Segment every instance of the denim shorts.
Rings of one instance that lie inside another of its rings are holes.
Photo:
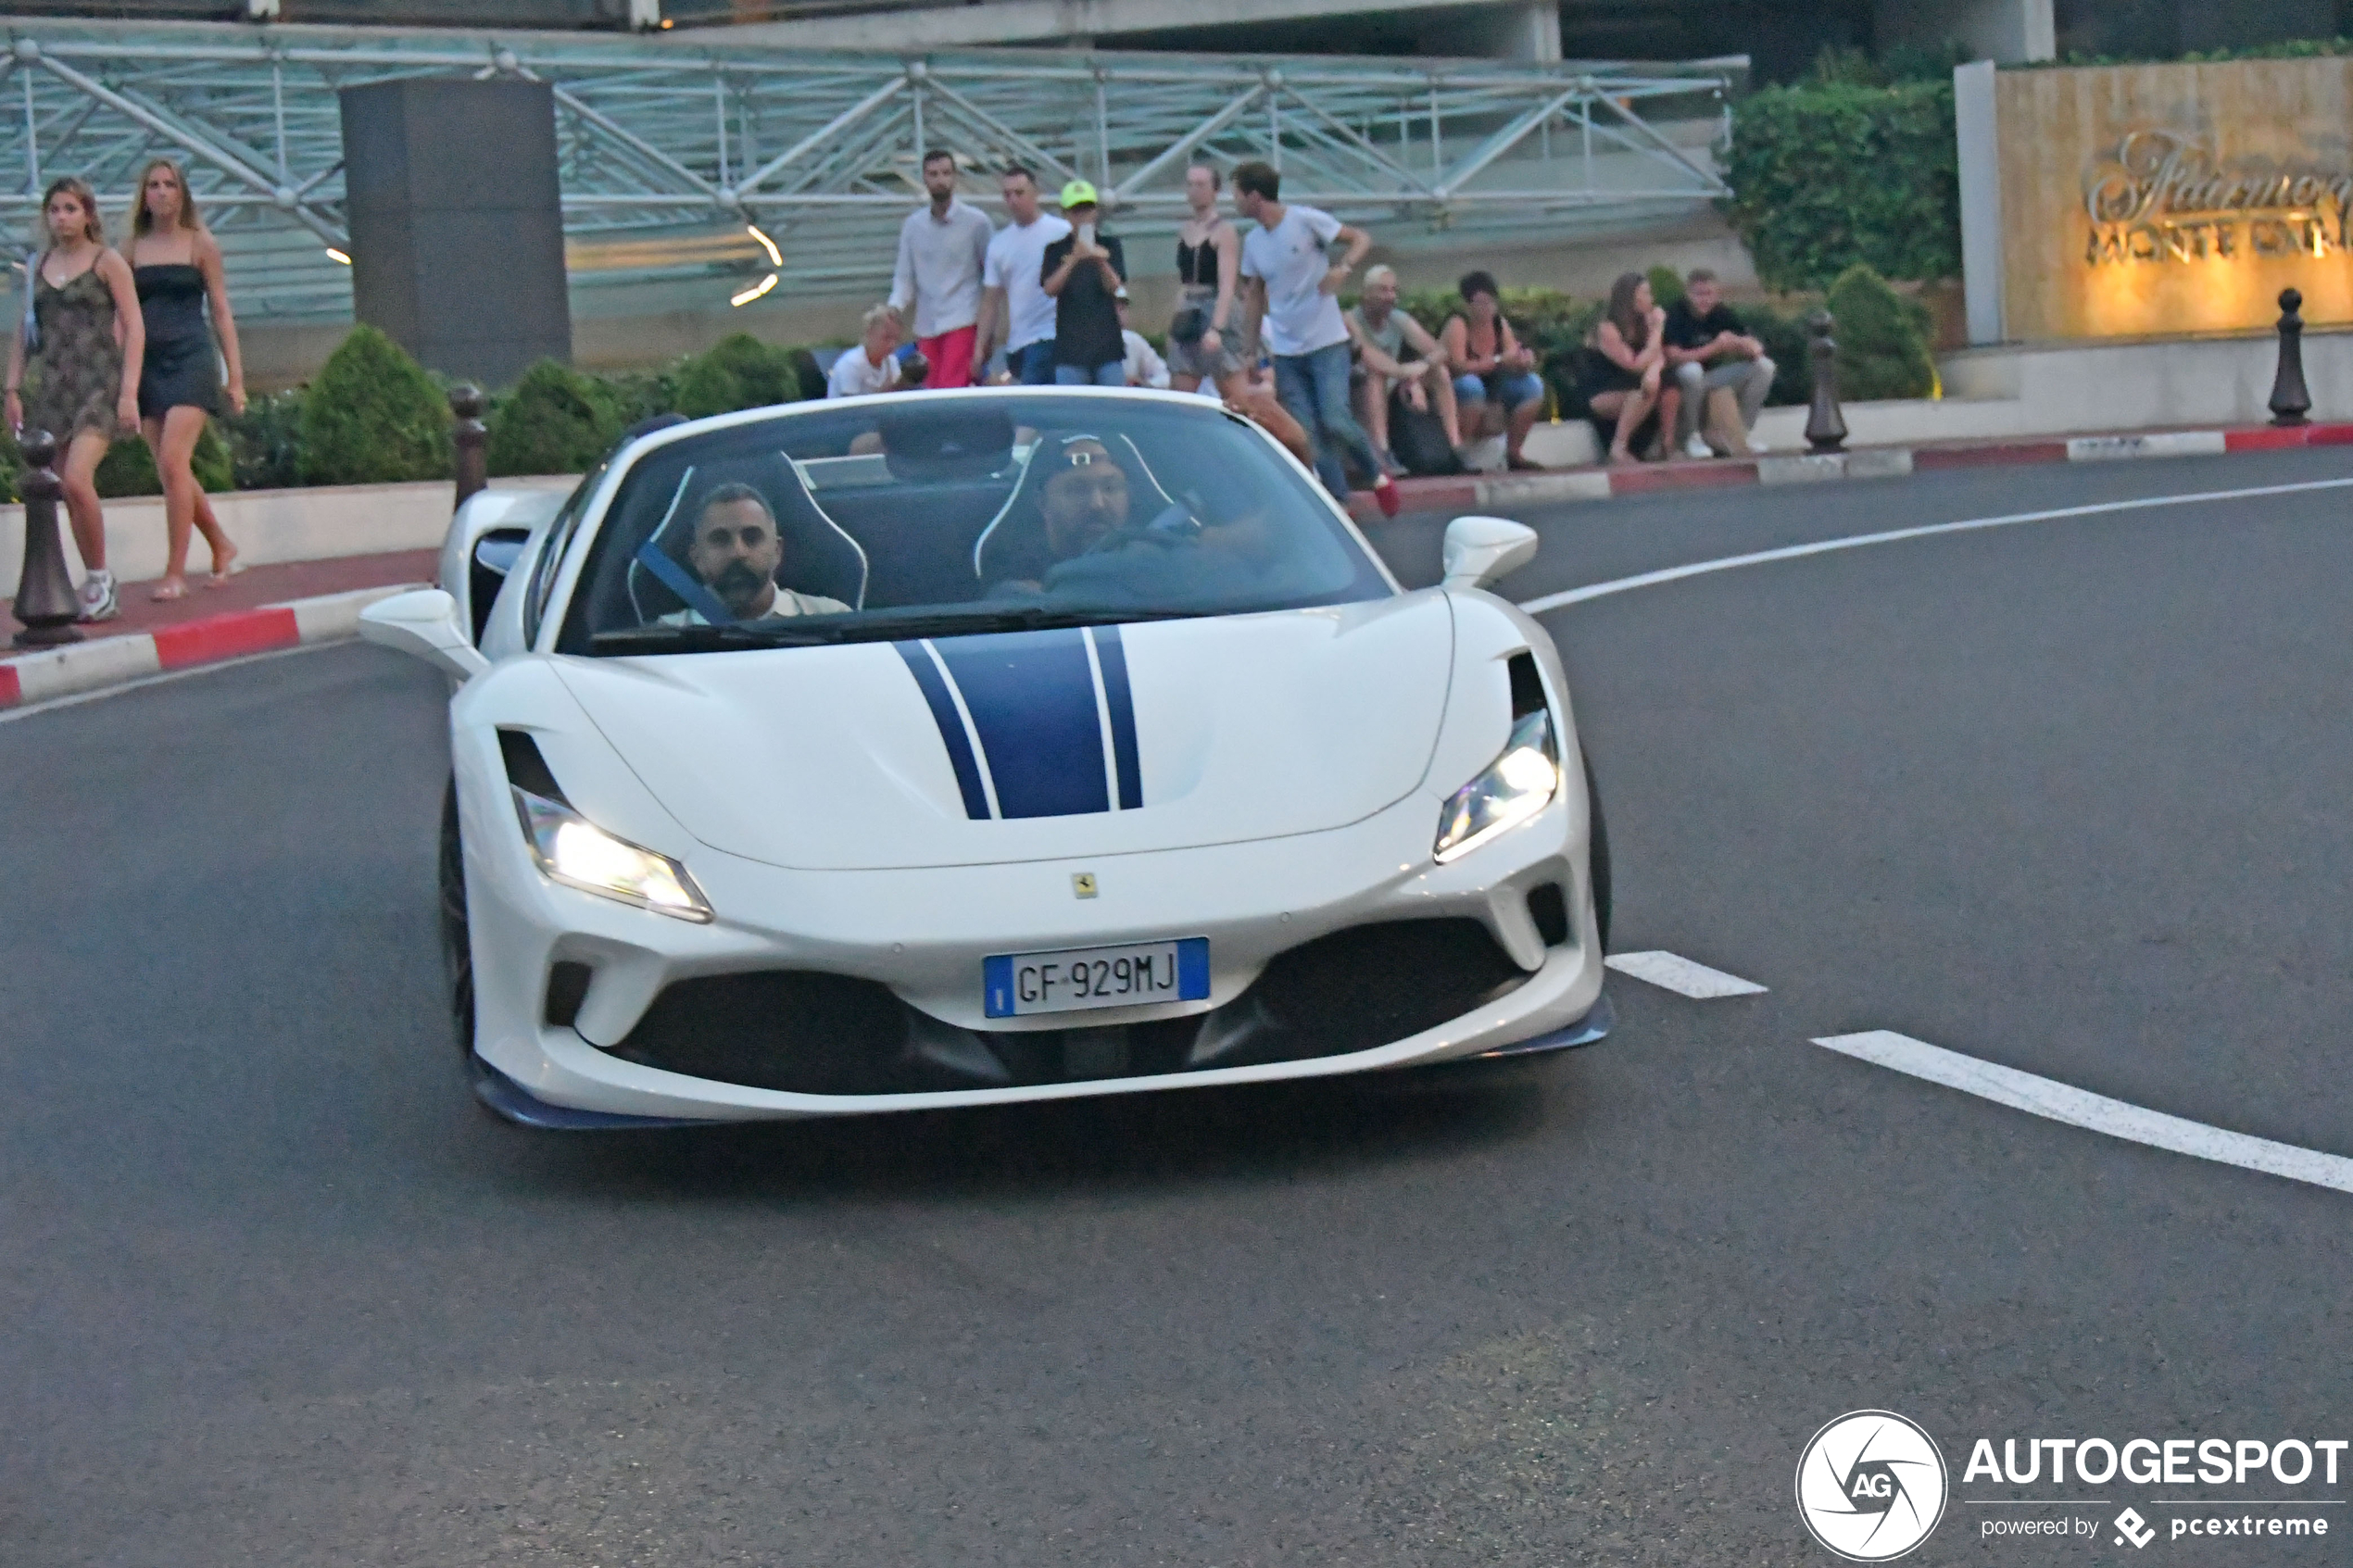
[[[1466,373],[1456,376],[1454,383],[1457,399],[1462,402],[1497,400],[1508,413],[1533,400],[1541,400],[1544,395],[1544,386],[1541,378],[1532,371],[1499,372],[1483,377]]]

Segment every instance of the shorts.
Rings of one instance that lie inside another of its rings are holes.
[[[1243,372],[1244,368],[1239,356],[1224,341],[1221,333],[1221,345],[1214,354],[1205,353],[1202,339],[1186,343],[1172,338],[1167,341],[1164,358],[1172,376],[1193,376],[1207,383],[1217,383]]]
[[[1455,376],[1454,383],[1457,399],[1463,403],[1481,402],[1494,399],[1509,413],[1533,400],[1541,400],[1544,395],[1544,383],[1533,371],[1498,372],[1483,377],[1467,373]]]
[[[1055,381],[1054,339],[1046,338],[1008,351],[1008,370],[1016,383],[1025,386],[1052,385]]]
[[[1121,387],[1126,386],[1126,364],[1124,359],[1108,362],[1097,367],[1057,365],[1054,373],[1055,384],[1062,386],[1085,386],[1089,385]]]
[[[976,324],[969,324],[943,333],[917,340],[916,348],[930,364],[924,386],[932,389],[962,388],[972,385],[977,333]]]

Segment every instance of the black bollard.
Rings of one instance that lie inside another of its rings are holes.
[[[1830,335],[1835,321],[1828,310],[1818,310],[1807,320],[1812,340],[1809,351],[1812,378],[1812,401],[1804,434],[1813,451],[1818,455],[1841,451],[1848,433],[1838,402],[1835,357],[1836,345]]]
[[[2283,289],[2278,299],[2282,313],[2277,327],[2279,340],[2277,370],[2268,406],[2273,416],[2272,425],[2286,427],[2305,425],[2311,404],[2301,360],[2301,294],[2295,288]]]
[[[24,505],[23,559],[12,612],[24,628],[12,638],[17,648],[36,648],[80,642],[82,634],[74,627],[82,610],[66,562],[57,516],[63,485],[50,466],[56,456],[56,441],[46,431],[25,430],[19,443],[25,466],[18,480]]]
[[[455,419],[453,443],[455,505],[460,507],[473,495],[486,486],[486,429],[481,419],[484,405],[484,394],[474,386],[467,383],[451,390],[447,399]]]

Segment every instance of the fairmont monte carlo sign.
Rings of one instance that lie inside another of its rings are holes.
[[[2134,130],[2085,165],[2082,181],[2090,229],[2082,260],[2091,267],[2328,256],[2348,245],[2347,222],[2353,216],[2353,169],[2242,160],[2227,164],[2214,144],[2168,129]]]

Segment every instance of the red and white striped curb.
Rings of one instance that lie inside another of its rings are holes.
[[[1408,510],[1496,509],[1675,490],[1888,477],[1952,468],[2206,455],[2353,444],[2353,422],[2224,430],[2169,431],[1933,445],[1863,447],[1841,453],[1777,455],[1748,458],[1582,469],[1552,472],[1399,481],[1399,489]],[[1378,517],[1371,493],[1359,491],[1351,496],[1351,513],[1365,522]]]
[[[226,613],[144,633],[103,637],[0,659],[0,710],[151,678],[169,671],[282,648],[348,639],[357,634],[359,613],[370,603],[424,584],[408,583],[361,589]]]

